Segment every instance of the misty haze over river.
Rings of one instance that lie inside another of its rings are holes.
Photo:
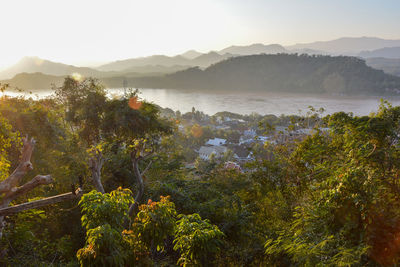
[[[170,108],[174,110],[179,110],[184,113],[192,110],[192,107],[207,114],[212,115],[218,112],[227,111],[242,114],[248,114],[255,112],[262,115],[269,114],[279,115],[284,114],[288,115],[293,114],[304,114],[309,110],[308,107],[312,106],[317,109],[322,107],[326,110],[324,114],[329,114],[340,111],[348,112],[352,112],[356,115],[366,115],[377,110],[380,103],[380,97],[366,97],[354,96],[350,97],[342,96],[337,97],[317,95],[264,93],[244,92],[240,93],[236,92],[201,92],[167,89],[140,89],[139,97],[155,104],[159,105],[164,108]],[[45,91],[31,94],[33,98],[41,98],[51,95],[53,91]],[[111,96],[121,95],[125,89],[119,88],[117,89],[108,89]],[[400,98],[383,98],[395,106],[400,105]],[[18,95],[18,93],[7,92],[8,95]]]

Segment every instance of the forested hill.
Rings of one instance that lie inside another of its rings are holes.
[[[396,90],[400,90],[400,77],[393,76],[367,66],[363,60],[353,57],[312,56],[306,55],[289,54],[267,55],[263,54],[230,58],[215,64],[203,70],[196,68],[191,68],[161,77],[143,77],[128,80],[130,86],[146,88],[206,89],[217,90],[246,90],[280,92],[315,93],[337,95],[370,95],[395,94]]]

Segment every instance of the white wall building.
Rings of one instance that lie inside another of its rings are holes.
[[[199,150],[199,157],[204,160],[209,160],[211,156],[211,154],[215,154],[215,158],[221,158],[223,155],[227,150],[227,148],[223,146],[201,146]]]
[[[226,143],[226,139],[216,138],[212,139],[209,139],[206,143],[206,145],[218,146],[225,145]]]

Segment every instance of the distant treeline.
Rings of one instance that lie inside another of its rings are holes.
[[[192,68],[160,77],[147,77],[133,78],[129,80],[129,85],[134,87],[151,88],[198,89],[223,90],[260,91],[281,92],[311,93],[341,95],[370,95],[395,94],[396,90],[400,90],[400,77],[393,76],[367,66],[363,60],[354,57],[338,56],[340,57],[279,54],[277,55],[254,55],[231,58],[213,65],[203,70],[199,68]]]

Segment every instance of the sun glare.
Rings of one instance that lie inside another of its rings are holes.
[[[35,64],[38,66],[42,65],[44,61],[44,60],[40,58],[36,58],[35,60]]]
[[[73,73],[72,73],[71,77],[76,81],[80,81],[84,78],[83,77],[80,73],[75,73],[77,72]]]

